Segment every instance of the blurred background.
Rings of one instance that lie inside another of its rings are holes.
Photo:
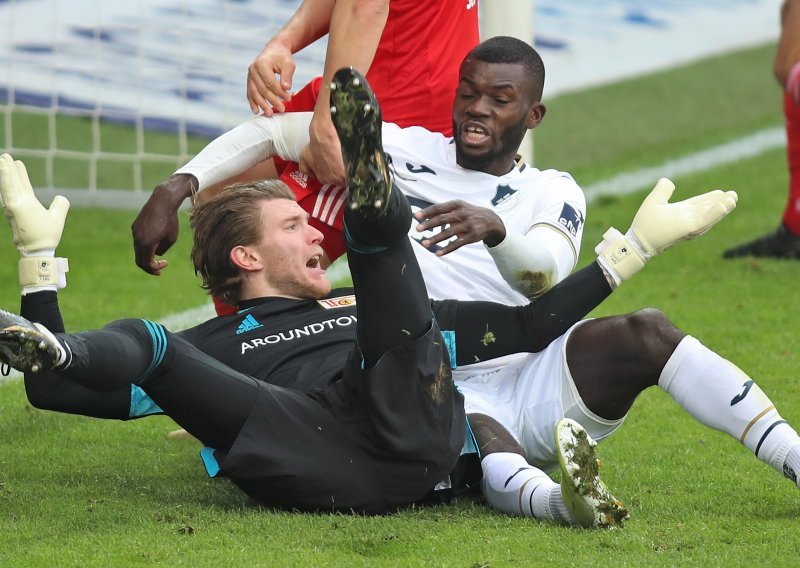
[[[77,204],[136,208],[145,201],[147,193],[212,137],[251,116],[245,97],[246,66],[298,6],[300,0],[142,0],[125,2],[74,0],[13,0],[0,3],[0,149],[26,161],[37,189],[45,199],[57,189]],[[479,6],[484,37],[501,34],[513,35],[534,43],[547,65],[546,98],[647,73],[777,39],[779,0],[603,0],[482,0]],[[296,89],[321,72],[326,47],[324,38],[297,55]]]

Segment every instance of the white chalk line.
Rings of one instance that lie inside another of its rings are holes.
[[[588,204],[602,196],[617,196],[626,195],[637,191],[651,188],[660,177],[672,178],[704,171],[740,160],[755,157],[775,148],[785,146],[786,142],[784,127],[776,127],[763,130],[736,140],[706,149],[659,165],[621,174],[600,182],[584,187],[584,191]]]
[[[709,148],[659,165],[621,174],[608,179],[583,187],[588,204],[603,196],[621,196],[651,188],[660,177],[672,178],[704,171],[740,160],[755,157],[775,148],[785,146],[786,141],[783,126],[766,129],[733,141]],[[203,305],[170,315],[158,321],[171,331],[178,331],[194,326],[215,316],[213,304],[208,303]],[[334,263],[327,271],[329,279],[334,282],[343,280],[349,276],[348,266],[343,259]],[[0,377],[0,381],[21,378],[21,374],[12,370],[8,377]]]

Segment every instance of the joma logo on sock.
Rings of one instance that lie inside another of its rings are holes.
[[[744,383],[743,387],[743,391],[732,399],[730,405],[733,406],[738,403],[742,401],[747,395],[754,384],[754,380],[749,380]]]
[[[783,475],[792,481],[796,484],[798,483],[797,475],[792,467],[784,463],[783,468]]]

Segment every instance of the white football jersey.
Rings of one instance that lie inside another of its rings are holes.
[[[526,234],[534,227],[546,227],[561,234],[570,245],[559,249],[572,256],[568,261],[574,267],[577,262],[585,216],[585,199],[581,189],[569,174],[553,170],[541,171],[521,162],[503,177],[463,168],[456,163],[455,144],[452,138],[430,132],[420,127],[402,128],[392,124],[383,124],[383,148],[392,158],[396,184],[407,196],[414,212],[434,204],[459,199],[475,205],[490,208],[503,220],[508,230]],[[516,305],[526,304],[528,300],[510,287],[501,275],[482,242],[469,244],[441,257],[434,255],[444,242],[427,249],[419,243],[431,234],[417,232],[415,220],[409,233],[431,298],[438,299],[483,300]]]

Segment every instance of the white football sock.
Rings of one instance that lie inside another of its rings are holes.
[[[57,351],[57,359],[55,363],[55,368],[66,368],[72,360],[72,352],[66,343],[62,343],[54,334],[41,323],[32,322],[33,326],[43,334],[47,336],[56,345]]]
[[[784,475],[784,465],[790,450],[800,445],[800,438],[795,430],[782,418],[773,404],[753,380],[732,363],[724,359],[703,345],[695,338],[687,336],[679,344],[662,371],[658,384],[665,391],[686,411],[703,424],[726,433],[737,439],[763,461]],[[790,466],[793,472],[800,472],[800,467]]]
[[[788,453],[783,468],[783,475],[792,481],[800,488],[800,445],[795,445]]]
[[[561,498],[561,487],[544,472],[528,464],[523,456],[513,453],[498,452],[487,455],[481,462],[483,472],[482,487],[484,495],[491,506],[509,515],[522,516],[574,524],[574,519]]]
[[[563,499],[561,485],[558,485],[550,490],[548,506],[548,510],[552,516],[553,520],[567,524],[577,524],[577,521],[572,513],[567,507]]]

